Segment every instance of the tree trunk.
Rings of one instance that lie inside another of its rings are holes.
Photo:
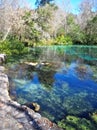
[[[5,41],[10,32],[11,28],[12,27],[9,27],[6,33],[3,38],[3,41]]]

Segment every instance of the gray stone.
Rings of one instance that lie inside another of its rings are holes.
[[[0,64],[3,64],[4,63],[6,58],[6,54],[0,54]]]
[[[0,66],[0,72],[4,72],[5,70],[6,69],[2,66]]]
[[[27,121],[26,117],[21,117],[23,118],[16,118],[18,122],[23,123],[28,123],[28,119]]]
[[[40,119],[41,117],[42,116],[38,113],[35,113],[31,116],[35,119]]]

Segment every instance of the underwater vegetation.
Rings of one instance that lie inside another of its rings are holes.
[[[96,130],[97,128],[97,124],[96,124],[93,122],[89,120],[84,118],[80,118],[75,116],[69,116],[71,115],[67,116],[64,120],[63,118],[62,120],[58,122],[58,126],[64,129],[65,130]]]
[[[91,117],[93,121],[97,124],[97,110],[91,114]]]
[[[91,66],[91,68],[93,72],[93,77],[94,81],[96,81],[97,83],[97,67]]]
[[[35,103],[39,105],[39,107],[38,112],[43,116],[48,118],[56,123],[58,123],[59,126],[65,130],[96,130],[96,125],[97,119],[96,115],[97,105],[97,71],[96,66],[91,66],[78,59],[70,63],[60,62],[50,62],[48,65],[39,67],[34,67],[29,65],[23,64],[14,65],[10,68],[8,73],[10,81],[10,94],[12,98],[22,104],[29,104],[33,106],[34,105],[30,103]]]

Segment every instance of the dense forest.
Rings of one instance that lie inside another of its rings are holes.
[[[10,50],[9,52],[8,49],[14,51],[14,53],[20,53],[24,46],[30,47],[42,45],[76,45],[74,44],[81,45],[97,45],[97,1],[95,0],[82,0],[77,10],[77,13],[75,14],[70,10],[72,10],[72,6],[69,0],[60,0],[60,6],[56,5],[56,3],[52,0],[36,0],[36,7],[35,9],[31,9],[28,2],[24,0],[1,0],[0,3],[0,51],[1,53],[3,49],[7,51],[4,51],[10,54]]]

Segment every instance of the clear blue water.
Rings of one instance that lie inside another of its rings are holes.
[[[9,76],[11,80],[10,79],[11,88],[10,93],[15,99],[16,100],[22,104],[35,102],[39,104],[40,108],[39,113],[53,121],[57,121],[64,118],[67,115],[73,115],[81,117],[86,117],[88,118],[89,113],[91,113],[96,110],[97,110],[97,80],[95,80],[94,74],[95,74],[94,70],[96,70],[96,66],[91,66],[85,63],[81,63],[77,60],[67,64],[63,63],[62,62],[62,66],[54,70],[53,66],[52,68],[53,69],[49,68],[48,69],[43,66],[40,68],[36,68],[30,67],[29,71],[29,66],[24,68],[22,67],[26,65],[19,65],[15,66],[12,68]],[[14,74],[10,74],[13,71]],[[51,75],[47,76],[47,73]]]

